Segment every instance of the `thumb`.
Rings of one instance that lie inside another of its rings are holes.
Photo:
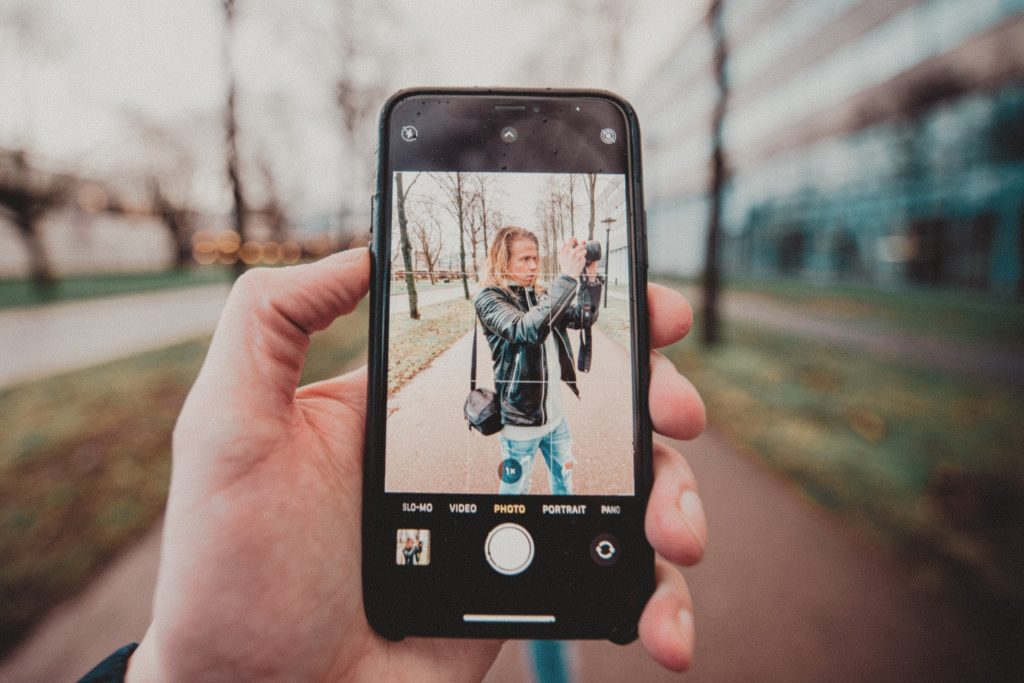
[[[361,248],[334,254],[314,263],[277,269],[259,268],[248,271],[236,281],[219,321],[205,361],[190,397],[200,404],[212,401],[224,407],[239,406],[252,413],[254,408],[280,409],[293,401],[312,333],[327,328],[337,317],[350,313],[367,292],[369,281],[369,261],[367,249]]]

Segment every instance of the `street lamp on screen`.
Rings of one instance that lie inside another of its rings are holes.
[[[609,275],[610,247],[610,230],[616,219],[610,216],[601,221],[601,222],[606,225],[606,243],[604,256],[605,258],[605,273],[604,296],[604,307],[607,308],[608,303]]]

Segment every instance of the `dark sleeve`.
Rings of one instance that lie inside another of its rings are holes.
[[[132,643],[119,649],[110,655],[80,679],[78,683],[120,683],[124,681],[129,658],[138,646],[138,643]]]
[[[600,305],[604,282],[602,276],[596,276],[595,281],[590,283],[589,278],[581,285],[581,293],[574,305],[569,307],[565,315],[567,322],[567,327],[577,329],[581,327],[581,319],[582,297],[585,293],[589,298],[592,305],[591,323],[597,322],[600,309]]]
[[[504,340],[517,344],[536,345],[543,343],[550,331],[551,324],[558,321],[573,306],[577,284],[576,279],[563,275],[554,280],[546,293],[540,297],[537,304],[528,312],[524,312],[500,292],[492,288],[485,288],[478,295],[475,302],[476,311],[481,323]]]

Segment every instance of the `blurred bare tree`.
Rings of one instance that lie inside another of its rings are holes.
[[[713,0],[706,15],[706,22],[713,41],[713,65],[717,94],[711,122],[711,138],[712,146],[709,197],[710,208],[703,280],[702,332],[701,336],[704,346],[714,346],[720,339],[719,293],[720,285],[720,256],[718,247],[721,230],[721,217],[724,186],[727,180],[727,169],[722,137],[723,122],[728,102],[729,86],[725,67],[728,57],[728,48],[722,16],[723,0]]]
[[[15,226],[28,254],[32,282],[44,295],[50,292],[55,281],[55,276],[40,228],[41,221],[45,214],[67,202],[70,196],[72,181],[69,177],[45,173],[33,168],[30,160],[34,144],[33,122],[36,113],[33,100],[32,81],[24,72],[20,81],[21,90],[17,93],[5,92],[4,97],[20,97],[24,119],[14,124],[14,147],[0,163],[0,215],[5,215]],[[11,69],[16,65],[28,70],[30,63],[47,63],[59,58],[71,40],[58,17],[50,9],[51,1],[9,0],[0,4],[0,57]]]
[[[41,219],[50,211],[67,203],[70,198],[73,182],[70,177],[44,173],[31,168],[25,151],[17,151],[9,154],[0,167],[0,215],[6,215],[15,225],[29,256],[31,278],[35,286],[45,294],[53,288],[55,277],[40,228]]]
[[[196,227],[197,214],[194,196],[196,178],[199,168],[201,151],[197,147],[197,131],[208,127],[209,119],[191,118],[176,125],[158,121],[140,111],[134,110],[125,113],[128,128],[136,134],[141,148],[138,157],[144,160],[144,166],[135,171],[146,180],[146,187],[153,214],[160,219],[172,241],[174,267],[180,271],[192,265],[191,239]]]
[[[225,18],[223,50],[223,61],[228,83],[226,96],[225,121],[227,174],[231,189],[234,226],[240,241],[244,243],[247,237],[247,212],[248,208],[240,165],[241,165],[238,141],[237,107],[238,89],[234,65],[233,50],[237,21],[237,8],[235,0],[221,0]],[[246,268],[245,262],[240,257],[234,264],[236,276],[244,272]]]
[[[637,9],[638,0],[565,0],[561,5],[563,9],[561,21],[554,22],[545,36],[539,42],[539,49],[533,50],[522,67],[535,78],[541,78],[545,82],[567,82],[594,81],[593,73],[601,73],[608,87],[613,88],[620,87],[622,77],[621,68],[624,56],[624,38]]]
[[[4,92],[4,98],[20,97],[23,119],[17,122],[14,145],[30,152],[34,146],[33,122],[36,115],[33,89],[34,81],[27,72],[34,65],[52,63],[62,58],[74,38],[57,13],[51,10],[52,0],[3,0],[0,4],[0,59],[7,64],[7,68],[21,68],[20,91],[16,93]]]
[[[391,89],[391,64],[395,63],[395,45],[389,38],[399,16],[390,0],[318,0],[288,7],[279,17],[279,33],[290,42],[310,66],[313,79],[322,78],[328,81],[337,115],[342,181],[351,191],[343,200],[342,213],[347,216],[362,211],[372,187],[376,138],[373,125],[380,107]]]

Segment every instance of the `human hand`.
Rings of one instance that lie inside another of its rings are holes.
[[[396,643],[381,638],[368,626],[362,606],[360,521],[366,387],[365,369],[297,389],[310,335],[351,311],[368,290],[369,262],[366,250],[352,250],[301,267],[250,270],[233,288],[199,376],[185,403],[174,432],[172,474],[152,624],[129,663],[128,680],[288,679],[309,680],[480,679],[500,651],[501,642],[412,638]],[[694,564],[704,551],[706,530],[699,499],[692,506],[682,492],[695,490],[692,475],[679,454],[655,441],[655,481],[646,518],[647,535],[655,550],[673,563]],[[656,566],[657,588],[640,619],[640,639],[657,661],[670,668],[686,668],[693,653],[693,626],[688,595],[682,576],[660,558]],[[656,430],[676,438],[693,438],[704,428],[704,408],[696,391],[663,356],[652,354],[651,416]],[[651,343],[658,347],[679,339],[690,328],[690,308],[675,291],[650,287]]]
[[[574,279],[578,278],[584,269],[586,253],[586,248],[585,243],[579,241],[574,238],[568,238],[561,246],[559,250],[558,260],[561,274],[567,275]]]

